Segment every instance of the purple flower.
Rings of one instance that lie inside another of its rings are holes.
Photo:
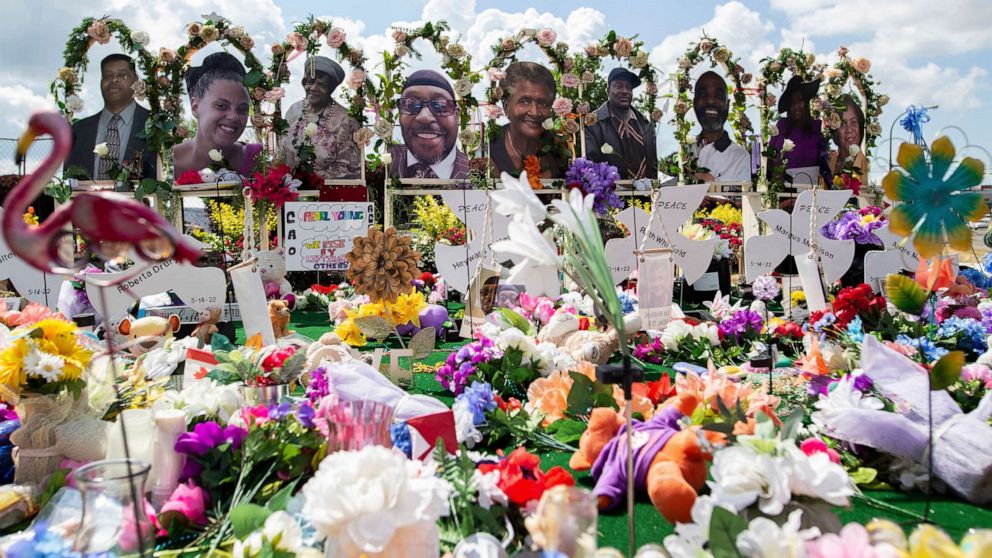
[[[752,292],[757,299],[767,302],[776,298],[781,292],[777,279],[769,275],[761,275],[752,284]]]
[[[616,194],[615,187],[616,183],[620,178],[617,168],[604,162],[596,163],[584,158],[576,158],[565,174],[565,183],[570,188],[577,187],[585,194],[594,194],[594,202],[593,209],[597,215],[602,216],[608,213],[611,208],[620,209],[624,207],[623,200]]]
[[[319,367],[310,372],[310,381],[306,389],[306,395],[312,404],[316,405],[322,399],[329,394],[329,386],[325,367]]]
[[[746,309],[737,311],[730,317],[725,319],[718,324],[719,331],[724,338],[732,338],[738,341],[744,336],[760,333],[763,325],[763,318],[756,312]]]
[[[291,404],[288,401],[280,404],[273,404],[268,407],[268,416],[271,420],[280,421],[284,418],[291,412],[292,408]]]
[[[306,428],[314,428],[315,425],[313,419],[316,413],[313,406],[310,403],[305,401],[299,406],[295,412],[295,417],[300,424]]]
[[[839,218],[824,225],[820,231],[825,237],[836,240],[853,240],[858,244],[865,245],[870,244],[882,246],[882,241],[872,232],[886,225],[888,221],[883,218],[877,218],[866,223],[862,223],[862,216],[869,215],[878,216],[871,212],[864,213],[857,211],[847,211]]]
[[[478,341],[466,345],[454,353],[449,354],[444,365],[436,372],[436,379],[444,387],[457,395],[461,394],[468,382],[468,378],[475,373],[479,364],[487,362],[502,355],[491,339],[483,337]]]
[[[202,456],[216,447],[225,443],[231,443],[232,449],[237,450],[247,435],[247,431],[237,426],[229,426],[222,429],[214,420],[195,425],[193,432],[186,432],[180,435],[175,445],[175,451],[191,455]]]

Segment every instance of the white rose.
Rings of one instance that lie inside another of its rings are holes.
[[[788,152],[792,151],[795,147],[795,145],[793,141],[789,139],[785,139],[783,143],[783,147],[782,148],[783,152]]]
[[[542,127],[546,130],[550,130],[554,129],[554,123],[552,119],[548,118],[542,122]]]
[[[385,152],[381,157],[381,161],[382,161],[384,165],[390,165],[392,161],[392,157],[390,152]]]
[[[852,157],[856,156],[860,151],[860,147],[857,145],[853,144],[849,146],[849,156]]]
[[[93,152],[101,157],[107,157],[109,154],[109,149],[106,142],[105,142],[95,145]]]
[[[211,149],[208,153],[210,159],[215,162],[221,162],[223,159],[223,155],[220,150],[215,149]]]
[[[614,153],[614,149],[613,148],[610,144],[606,143],[605,142],[601,148],[601,152],[606,155],[609,155]]]
[[[65,105],[67,110],[71,112],[76,113],[80,112],[84,110],[85,104],[83,100],[77,95],[73,94],[68,96],[65,101]]]
[[[792,463],[793,473],[791,477],[790,489],[793,495],[810,497],[823,500],[834,506],[848,506],[850,497],[854,494],[854,487],[850,477],[842,466],[832,462],[827,454],[821,452],[808,456],[795,446],[790,446],[787,451]]]
[[[455,82],[454,86],[454,90],[456,94],[460,97],[464,97],[471,93],[472,87],[472,83],[469,79],[465,78],[461,78]]]
[[[132,41],[139,44],[143,47],[147,47],[150,43],[150,39],[149,35],[145,32],[141,31],[133,31],[130,37]]]
[[[312,138],[315,134],[317,130],[317,124],[313,122],[307,124],[304,130],[305,136],[308,138]]]
[[[732,446],[716,452],[711,469],[713,480],[711,485],[713,498],[717,505],[725,505],[741,511],[760,500],[760,509],[767,514],[778,514],[791,499],[789,488],[789,472],[778,465],[781,459],[765,454],[758,454],[748,447],[742,446]]]

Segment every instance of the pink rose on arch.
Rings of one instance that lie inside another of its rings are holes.
[[[505,79],[505,72],[497,68],[488,68],[488,76],[491,81],[497,82]]]
[[[287,35],[286,41],[295,51],[302,51],[306,49],[307,45],[307,40],[300,33],[296,32],[292,32]]]
[[[864,74],[868,73],[871,67],[871,62],[866,58],[862,57],[858,57],[853,60],[852,65],[859,73]]]
[[[504,115],[503,109],[499,106],[495,104],[492,104],[486,107],[487,119],[494,120],[499,118]]]
[[[327,35],[327,39],[326,41],[329,47],[337,49],[341,47],[346,42],[346,34],[344,30],[334,26]]]
[[[537,33],[535,37],[538,43],[542,46],[547,47],[553,45],[557,38],[556,33],[552,29],[548,28],[544,28]]]
[[[514,50],[516,47],[516,41],[512,38],[507,38],[502,41],[501,46],[502,50],[508,52]]]
[[[265,93],[264,100],[269,102],[274,103],[281,99],[285,96],[285,90],[281,87],[277,87]]]
[[[580,78],[576,75],[572,73],[567,73],[562,76],[561,80],[562,86],[570,88],[576,88],[580,83]]]
[[[110,41],[111,35],[110,31],[106,23],[102,20],[95,20],[87,27],[87,34],[94,40],[102,44],[106,44]]]
[[[201,525],[206,525],[209,521],[205,513],[208,496],[204,490],[190,480],[186,483],[178,485],[167,502],[163,505],[159,514],[160,519],[164,520],[164,515],[168,512],[177,512],[187,517],[192,524]]]
[[[623,58],[630,56],[633,49],[633,45],[631,41],[624,37],[619,37],[614,44],[613,47],[616,56]]]
[[[552,107],[553,111],[560,116],[564,116],[572,112],[573,105],[572,100],[566,97],[559,97],[553,102]]]
[[[585,52],[587,56],[592,57],[597,57],[598,50],[598,46],[594,44],[585,47]]]
[[[357,70],[353,70],[348,79],[348,85],[351,89],[356,90],[360,88],[364,83],[366,79],[366,74],[364,71],[356,69]]]

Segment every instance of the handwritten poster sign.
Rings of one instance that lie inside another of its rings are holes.
[[[284,205],[285,228],[286,266],[287,271],[344,271],[349,267],[345,256],[353,247],[352,240],[354,236],[366,234],[373,221],[373,205],[365,202],[289,202]]]

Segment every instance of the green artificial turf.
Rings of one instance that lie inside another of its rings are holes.
[[[842,523],[856,522],[864,524],[874,518],[885,518],[900,524],[908,531],[921,521],[925,504],[925,495],[919,492],[869,491],[864,494],[867,499],[856,498],[849,509],[836,509]],[[957,542],[970,528],[992,528],[992,508],[975,506],[962,501],[951,495],[938,495],[932,500],[930,521],[942,528]],[[645,495],[641,495],[635,505],[634,518],[637,548],[650,542],[661,543],[664,537],[673,532],[672,526],[667,523],[654,508]],[[626,505],[617,510],[600,514],[598,527],[600,546],[613,546],[626,553],[627,537]],[[326,313],[295,312],[292,329],[314,340],[333,328]],[[409,391],[435,396],[450,405],[453,399],[430,374],[413,374]],[[568,469],[569,454],[560,452],[540,453],[543,469],[558,465]],[[439,343],[434,354],[424,360],[424,364],[436,364],[446,358],[448,352],[463,343]],[[594,483],[587,472],[573,472],[578,485],[591,488]],[[243,330],[238,326],[237,343],[245,342]],[[658,377],[660,371],[656,369],[647,373],[649,379]],[[369,349],[383,345],[369,344]],[[399,346],[394,341],[389,346]]]

